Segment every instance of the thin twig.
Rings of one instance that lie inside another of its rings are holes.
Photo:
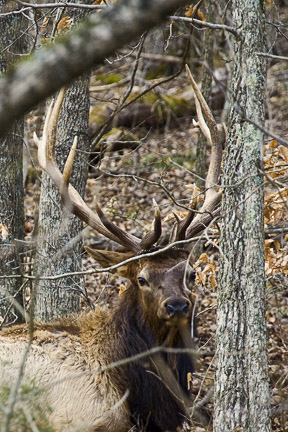
[[[288,57],[275,55],[267,53],[257,52],[255,52],[255,54],[260,56],[274,59],[288,61]]]
[[[24,2],[20,0],[16,0],[17,3],[23,6],[24,6],[35,9],[54,8],[59,8],[63,7],[68,8],[93,9],[106,9],[107,7],[108,6],[102,5],[91,5],[75,3],[66,2],[52,3],[43,3],[45,4],[32,3]]]
[[[84,271],[65,273],[59,275],[51,276],[38,276],[37,275],[37,280],[53,280],[71,276],[82,275],[86,275],[98,273],[103,273],[111,271],[116,269],[131,262],[135,261],[144,257],[149,257],[157,255],[170,249],[173,247],[184,246],[200,239],[204,236],[203,235],[196,237],[190,239],[177,241],[170,244],[160,249],[155,251],[137,255],[122,261],[123,262],[108,267],[99,269],[95,269],[91,271]],[[9,279],[23,277],[27,279],[34,280],[36,277],[27,275],[1,275],[0,279],[9,278]]]
[[[216,24],[202,21],[194,18],[177,16],[170,16],[169,18],[175,21],[179,21],[186,22],[193,24],[197,24],[210,29],[221,30],[227,31],[231,33],[238,39],[240,39],[240,33],[234,28],[233,27],[221,24]]]

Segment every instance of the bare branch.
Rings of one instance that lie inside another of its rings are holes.
[[[69,8],[77,8],[94,10],[95,9],[105,9],[108,7],[104,5],[90,5],[75,3],[66,2],[44,3],[42,4],[25,2],[18,0],[16,0],[18,4],[31,8],[36,9],[52,8],[53,9],[62,7]]]
[[[100,14],[92,14],[81,24],[64,36],[52,47],[44,48],[26,61],[20,64],[4,78],[0,79],[0,134],[4,135],[14,120],[20,117],[41,101],[88,70],[100,63],[120,48],[142,34],[147,30],[162,21],[177,8],[186,4],[185,0],[155,0],[149,2],[149,6],[141,0],[133,0],[129,2],[119,0],[114,8],[107,8]]]
[[[288,61],[288,57],[284,56],[272,55],[274,54],[267,53],[258,52],[254,53],[257,54],[259,56],[275,59],[277,60],[281,60]]]
[[[193,24],[197,24],[210,29],[227,31],[231,33],[238,39],[240,38],[240,33],[234,28],[226,25],[220,24],[211,23],[203,21],[194,18],[175,16],[170,16],[170,19],[177,21],[187,22]]]

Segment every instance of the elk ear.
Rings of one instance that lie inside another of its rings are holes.
[[[85,249],[93,259],[94,259],[104,268],[117,264],[133,256],[133,252],[121,253],[113,251],[99,250],[93,249],[85,245]],[[116,273],[124,277],[129,277],[127,276],[129,264],[118,268],[110,272]]]

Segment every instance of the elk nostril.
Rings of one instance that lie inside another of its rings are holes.
[[[169,302],[166,306],[166,309],[170,317],[174,317],[176,315],[184,316],[187,314],[189,307],[189,303],[187,302],[185,303],[179,303],[169,304]]]

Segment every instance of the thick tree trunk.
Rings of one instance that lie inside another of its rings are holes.
[[[81,271],[82,233],[83,226],[80,220],[66,211],[62,205],[59,193],[46,173],[43,173],[39,211],[38,242],[35,263],[35,272],[38,277],[53,276],[65,273]],[[90,146],[90,140],[88,135],[89,113],[90,104],[89,97],[89,73],[75,82],[67,90],[59,118],[56,141],[56,158],[62,171],[75,136],[78,136],[77,155],[74,161],[72,175],[70,181],[80,194],[84,196],[87,177]],[[35,304],[34,311],[36,320],[46,321],[52,320],[60,316],[79,311],[81,295],[83,289],[84,279],[80,275],[52,280],[38,280],[35,285]],[[73,18],[75,23],[83,19],[87,12],[82,9],[70,9],[69,16]],[[90,4],[89,0],[82,0],[82,3]]]
[[[17,307],[17,303],[22,307],[22,292],[21,288],[23,280],[20,276],[20,266],[21,258],[20,253],[23,245],[24,233],[24,201],[23,178],[22,164],[23,144],[23,121],[17,121],[12,127],[6,137],[0,140],[0,251],[0,275],[6,275],[10,276],[17,275],[19,278],[6,278],[0,279],[0,323],[7,325],[24,319]],[[0,16],[0,73],[6,72],[7,67],[14,59],[14,53],[21,53],[21,38],[19,39],[19,34],[21,30],[21,15],[7,15],[5,16]],[[9,11],[5,1],[0,0],[0,9],[4,12]],[[14,43],[18,38],[18,43]]]
[[[78,218],[69,214],[63,209],[58,191],[48,176],[43,172],[39,212],[38,242],[35,260],[35,274],[40,277],[53,276],[69,272],[81,271],[82,229],[82,224]],[[84,196],[88,169],[88,162],[90,143],[87,133],[88,129],[89,105],[89,78],[87,76],[77,82],[68,89],[60,114],[56,147],[57,160],[62,170],[71,147],[74,136],[78,136],[78,149],[73,168],[71,182],[81,195]],[[84,280],[79,275],[52,280],[38,280],[35,289],[35,317],[39,320],[51,320],[57,317],[80,310],[80,295]]]
[[[219,281],[217,345],[217,367],[216,371],[214,431],[219,432],[246,431],[244,432],[270,431],[268,374],[266,345],[265,296],[263,213],[263,180],[258,168],[262,168],[263,133],[245,119],[250,119],[260,125],[264,123],[264,110],[265,60],[255,53],[265,51],[265,29],[264,0],[234,0],[232,4],[234,25],[241,34],[241,39],[234,42],[234,64],[231,93],[233,97],[230,114],[224,164],[223,185],[223,221],[220,250],[222,255],[220,267]]]

